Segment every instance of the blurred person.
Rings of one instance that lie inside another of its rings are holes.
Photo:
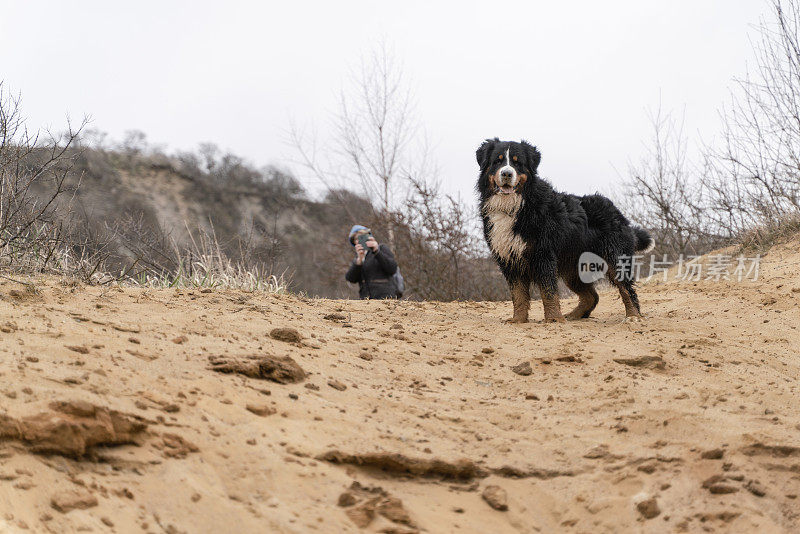
[[[400,275],[396,260],[390,248],[384,244],[379,244],[369,229],[361,225],[356,225],[350,230],[348,240],[355,250],[356,255],[345,276],[346,280],[351,283],[359,283],[359,299],[388,299],[401,297],[404,289],[402,276]]]

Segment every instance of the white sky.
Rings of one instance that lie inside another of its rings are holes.
[[[446,190],[470,200],[477,170],[473,152],[484,137],[527,138],[544,153],[540,172],[562,190],[579,193],[609,190],[629,161],[639,159],[650,132],[646,112],[661,103],[665,110],[685,111],[687,131],[710,139],[718,130],[718,111],[726,99],[732,78],[744,74],[749,57],[751,27],[768,8],[763,0],[609,0],[493,2],[371,1],[166,2],[52,1],[0,0],[0,77],[13,91],[21,91],[30,126],[61,129],[66,116],[92,115],[92,126],[120,139],[125,130],[142,129],[151,142],[185,150],[209,140],[260,165],[276,163],[288,166],[292,152],[285,142],[290,119],[302,124],[315,123],[324,137],[339,91],[353,65],[382,38],[392,44],[416,92],[419,117],[433,143]]]

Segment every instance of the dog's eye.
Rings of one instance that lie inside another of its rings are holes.
[[[502,154],[498,156],[498,160],[503,160],[504,156]]]
[[[517,156],[513,156],[512,158],[514,162],[515,160],[515,163],[518,159],[518,157]]]

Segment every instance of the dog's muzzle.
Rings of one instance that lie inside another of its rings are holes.
[[[497,174],[497,185],[500,193],[505,194],[509,194],[513,193],[518,181],[517,171],[511,165],[506,165],[500,169]]]

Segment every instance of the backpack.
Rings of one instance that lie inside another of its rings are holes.
[[[405,286],[403,277],[400,271],[399,266],[392,276],[392,280],[396,288],[397,298],[401,298],[405,290]]]

